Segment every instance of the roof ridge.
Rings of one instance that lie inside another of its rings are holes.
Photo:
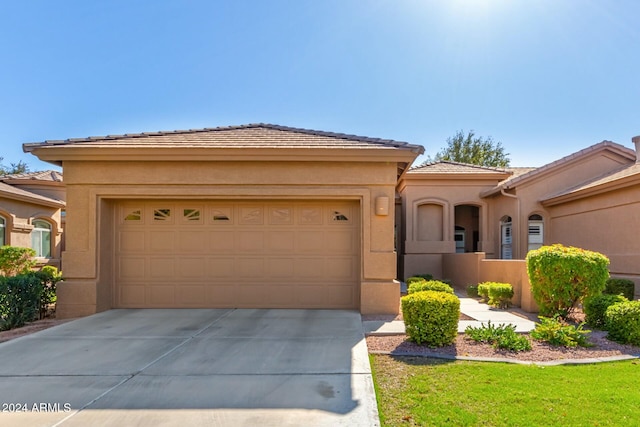
[[[441,160],[437,161],[430,162],[410,169],[415,170],[424,168],[440,164],[448,164],[469,167],[477,169],[487,170],[499,172],[503,172],[508,173],[509,171],[505,168],[494,167],[490,166],[486,166],[469,163],[461,162],[446,160]]]
[[[23,145],[27,146],[44,144],[51,145],[62,145],[70,143],[75,143],[105,141],[119,139],[131,139],[158,136],[181,135],[198,133],[230,131],[234,130],[263,128],[267,129],[305,134],[354,141],[358,141],[397,148],[408,148],[421,154],[425,151],[423,146],[390,139],[376,138],[351,134],[332,132],[264,123],[249,123],[251,124],[224,126],[209,128],[163,131],[146,132],[138,133],[130,133],[119,135],[91,136],[82,138],[69,138],[65,140],[46,140],[42,143],[27,143]]]

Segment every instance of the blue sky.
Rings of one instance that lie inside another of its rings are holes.
[[[640,133],[640,2],[633,0],[446,0],[440,1],[364,0],[102,1],[1,0],[0,7],[0,142],[3,164],[25,160],[34,171],[53,167],[22,151],[22,143],[87,136],[235,125],[260,122],[400,140],[425,146],[427,154],[435,154],[457,130],[475,130],[477,135],[490,136],[504,145],[515,166],[539,166],[606,139],[631,147],[631,137]]]

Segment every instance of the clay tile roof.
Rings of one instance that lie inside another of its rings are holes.
[[[633,179],[637,186],[638,179],[640,176],[640,163],[635,163],[630,165],[626,165],[614,171],[605,174],[571,188],[565,190],[557,194],[555,194],[544,199],[545,201],[567,196],[575,195],[581,193],[589,192],[598,188],[601,187],[616,183],[616,181],[621,182],[628,178]]]
[[[65,202],[63,201],[44,196],[19,188],[10,185],[0,181],[0,197],[5,197],[11,199],[16,199],[34,203],[40,203],[48,206],[63,207],[65,206]]]
[[[581,158],[590,154],[606,150],[616,152],[632,160],[636,158],[635,151],[614,142],[606,140],[571,154],[560,159],[537,168],[534,168],[519,175],[515,174],[500,183],[499,185],[488,191],[481,193],[481,197],[486,197],[498,193],[503,189],[510,189],[522,183],[536,178],[550,171],[563,167],[577,159]]]
[[[60,172],[52,170],[47,170],[43,171],[31,172],[19,174],[12,174],[8,175],[0,176],[0,181],[9,180],[31,180],[44,181],[59,182],[63,182],[63,176]]]
[[[29,152],[36,148],[49,146],[66,145],[100,146],[107,147],[121,146],[134,147],[155,146],[170,147],[174,146],[179,147],[191,146],[197,147],[240,148],[250,147],[255,148],[300,148],[399,149],[408,150],[422,155],[425,149],[421,146],[398,141],[345,134],[259,123],[245,125],[199,129],[151,132],[133,134],[98,136],[83,138],[75,138],[64,140],[51,140],[38,143],[29,143],[23,144],[24,151]]]
[[[449,173],[454,174],[489,174],[494,175],[497,173],[510,174],[509,170],[500,168],[480,166],[478,165],[463,163],[448,161],[438,161],[414,168],[410,169],[409,174],[445,174]]]

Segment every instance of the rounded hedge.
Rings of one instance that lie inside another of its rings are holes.
[[[426,345],[432,347],[440,347],[454,342],[458,332],[458,324],[460,313],[460,299],[451,293],[428,290],[414,293],[401,298],[402,311],[407,334],[410,340],[419,345]]]
[[[490,282],[485,282],[488,286],[488,293],[489,299],[488,304],[495,307],[504,308],[508,308],[511,304],[511,300],[514,295],[513,287],[510,283]]]
[[[526,258],[528,275],[531,285],[532,294],[539,307],[541,315],[546,316],[558,315],[565,317],[572,312],[578,303],[586,298],[600,294],[604,290],[606,281],[609,276],[608,266],[610,261],[605,255],[595,252],[573,247],[566,247],[559,244],[544,246],[536,250],[529,251]]]
[[[621,295],[625,296],[629,300],[633,300],[635,292],[635,284],[632,280],[626,279],[615,278],[611,278],[606,281],[605,289],[603,293],[613,295]]]
[[[436,280],[431,280],[429,281],[417,281],[409,284],[407,293],[410,294],[427,290],[445,292],[452,294],[454,294],[454,291],[452,287],[446,283]]]
[[[640,346],[640,300],[636,301],[628,301],[615,304],[607,308],[605,314],[605,328],[608,332],[608,338],[614,341],[624,344],[630,344]]]
[[[605,311],[611,306],[615,304],[628,301],[628,299],[621,295],[614,295],[602,294],[587,299],[584,301],[583,308],[585,315],[585,320],[591,327],[602,329],[605,325]]]

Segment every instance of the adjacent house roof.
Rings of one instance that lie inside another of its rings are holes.
[[[635,151],[614,142],[608,141],[603,141],[599,143],[591,146],[543,166],[518,175],[515,174],[500,183],[492,189],[481,193],[480,196],[485,197],[499,193],[503,190],[508,190],[520,185],[541,177],[547,174],[565,166],[586,156],[605,151],[609,151],[633,161],[636,158]]]
[[[464,163],[448,161],[439,161],[426,164],[409,170],[406,176],[413,178],[444,178],[454,179],[458,178],[465,179],[482,177],[482,178],[503,180],[512,173],[505,169],[500,168],[488,167]]]
[[[31,172],[19,174],[12,174],[8,175],[0,176],[0,181],[4,182],[15,181],[36,181],[59,182],[63,182],[63,177],[62,173],[57,171],[51,170],[47,170],[43,171]]]
[[[640,163],[635,163],[631,165],[626,165],[616,170],[556,194],[548,197],[541,201],[545,205],[550,206],[581,198],[635,185],[637,186],[640,182]]]
[[[1,182],[0,183],[0,197],[4,197],[9,199],[18,200],[26,202],[48,206],[57,208],[61,208],[65,207],[65,202],[44,196]]]

